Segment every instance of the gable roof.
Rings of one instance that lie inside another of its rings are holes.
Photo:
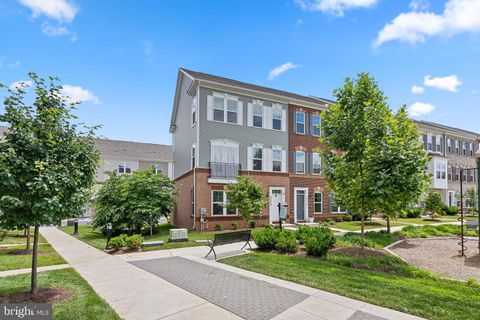
[[[106,156],[149,161],[173,161],[173,149],[171,145],[167,145],[157,144],[126,141],[103,139],[95,139],[95,145],[100,152],[102,157]]]
[[[414,122],[420,125],[437,128],[438,129],[445,130],[458,133],[472,135],[476,136],[476,138],[479,138],[480,134],[479,133],[463,129],[449,126],[441,124],[428,121],[420,120],[414,120]]]

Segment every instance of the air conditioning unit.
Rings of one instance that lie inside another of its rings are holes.
[[[188,240],[188,230],[186,229],[181,228],[177,229],[170,229],[170,235],[169,242],[187,242]]]

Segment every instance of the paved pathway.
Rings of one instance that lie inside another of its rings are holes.
[[[420,318],[297,284],[237,268],[203,258],[209,249],[202,247],[195,247],[111,256],[88,245],[52,227],[41,228],[41,233],[65,260],[80,273],[99,295],[105,299],[123,319],[154,319],[243,319],[237,315],[211,302],[211,298],[204,294],[205,299],[134,265],[130,261],[140,265],[146,263],[139,261],[149,259],[158,259],[152,266],[169,261],[162,259],[175,256],[195,262],[194,266],[215,274],[222,274],[231,279],[241,277],[250,281],[263,282],[275,290],[279,287],[288,294],[295,290],[295,295],[307,297],[274,317],[275,320],[294,319],[313,319],[358,320],[362,319],[379,320],[389,319],[412,320]],[[219,247],[217,253],[223,256],[232,252],[237,253],[242,244],[238,243]],[[196,285],[194,277],[186,277],[183,287],[193,292]],[[241,304],[242,300],[236,295],[237,291],[229,287],[222,289],[231,295],[234,301]],[[222,280],[211,280],[211,285],[221,288]],[[264,296],[262,302],[269,303],[269,296]],[[179,274],[187,271],[178,269]],[[179,263],[184,260],[174,259]],[[249,305],[242,306],[248,310]],[[202,265],[210,267],[205,269]],[[177,277],[178,282],[182,279]]]
[[[0,277],[4,277],[9,276],[23,274],[31,273],[31,268],[24,268],[26,269],[21,269],[9,270],[0,272]],[[57,265],[38,267],[37,270],[38,272],[54,270],[69,268],[71,267],[67,264],[59,264],[61,265]]]

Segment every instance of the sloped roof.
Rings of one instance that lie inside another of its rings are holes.
[[[440,129],[467,134],[471,135],[480,136],[480,134],[479,133],[463,129],[449,126],[441,124],[428,121],[420,120],[414,120],[414,122],[420,125],[428,126],[433,127]]]
[[[157,161],[173,161],[173,149],[171,145],[167,145],[157,144],[126,141],[103,139],[95,139],[95,144],[96,146],[103,156],[117,157],[142,160]]]

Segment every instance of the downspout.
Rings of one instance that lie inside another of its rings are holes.
[[[193,206],[194,210],[193,215],[193,224],[192,229],[195,230],[196,228],[196,214],[197,210],[196,203],[196,164],[198,162],[198,158],[199,150],[198,152],[199,142],[199,137],[200,115],[200,94],[199,85],[197,81],[197,87],[196,92],[197,102],[196,123],[196,129],[195,150],[195,162],[193,165],[193,189],[194,195],[193,200],[194,202]]]

